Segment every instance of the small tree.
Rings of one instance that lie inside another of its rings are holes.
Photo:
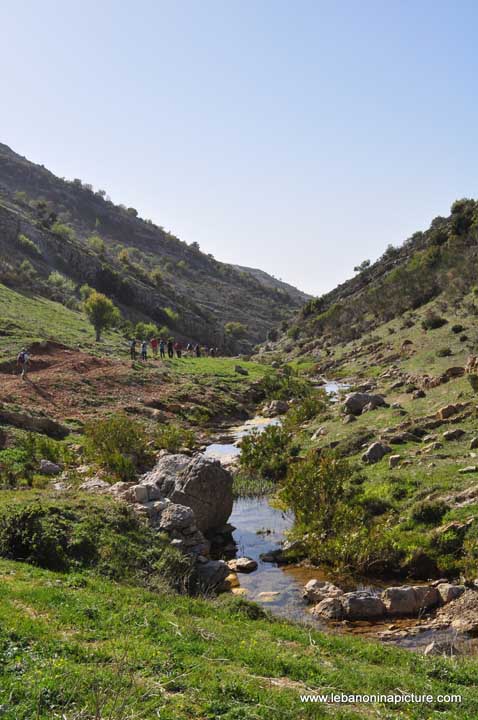
[[[119,311],[113,303],[108,297],[101,293],[93,291],[84,303],[84,309],[89,320],[95,329],[97,342],[101,341],[101,332],[106,329],[113,326],[120,319],[120,315]]]

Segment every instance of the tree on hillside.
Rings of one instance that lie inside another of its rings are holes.
[[[120,320],[120,312],[109,298],[103,294],[96,291],[93,291],[86,300],[84,304],[84,309],[89,320],[95,329],[97,342],[101,341],[101,335],[102,331],[112,326]]]
[[[368,258],[358,265],[354,267],[354,272],[358,272],[359,273],[363,272],[369,268],[371,264],[371,262]]]

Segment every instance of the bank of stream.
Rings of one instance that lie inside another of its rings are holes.
[[[378,580],[338,577],[321,568],[305,564],[293,564],[281,565],[261,559],[280,548],[293,521],[293,517],[270,506],[268,497],[258,496],[236,499],[229,522],[235,528],[233,535],[237,550],[236,556],[253,558],[258,565],[256,570],[249,574],[239,573],[238,579],[246,597],[267,607],[273,614],[316,627],[325,631],[346,633],[384,640],[412,650],[423,649],[432,642],[447,645],[460,646],[469,652],[474,644],[466,635],[459,635],[452,629],[426,629],[426,620],[414,618],[394,619],[387,618],[374,621],[357,621],[327,622],[312,615],[303,594],[304,585],[311,579],[327,580],[337,585],[344,591],[363,590],[378,594],[388,585],[397,585],[396,581],[388,583]],[[204,453],[227,464],[240,454],[239,442],[241,438],[255,430],[260,431],[272,424],[278,424],[280,419],[257,417],[238,427],[231,428],[225,437],[208,446]],[[336,383],[326,383],[325,388],[330,395],[335,396],[342,387]]]

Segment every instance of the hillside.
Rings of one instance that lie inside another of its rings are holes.
[[[267,332],[301,305],[306,296],[292,288],[278,287],[266,273],[260,275],[225,264],[202,252],[196,243],[187,244],[151,221],[139,218],[136,209],[114,205],[103,190],[94,191],[92,187],[78,179],[71,181],[60,179],[43,167],[30,162],[0,143],[0,281],[17,289],[32,291],[71,306],[78,302],[78,288],[85,283],[111,297],[121,308],[126,319],[133,322],[152,321],[162,328],[187,340],[217,345],[227,351],[248,350],[252,344],[265,339]]]
[[[365,261],[354,278],[340,285],[331,292],[307,302],[289,324],[276,347],[291,356],[309,354],[320,357],[338,343],[357,339],[392,319],[406,316],[432,300],[441,299],[452,308],[463,306],[469,314],[475,314],[476,309],[473,301],[466,303],[466,295],[478,283],[478,202],[471,199],[461,199],[452,204],[450,216],[433,218],[428,230],[416,232],[399,247],[388,246],[381,258],[373,264]]]
[[[290,295],[290,297],[294,299],[301,304],[304,304],[307,300],[312,299],[310,295],[281,280],[276,278],[260,269],[238,265],[234,265],[235,269],[242,273],[244,272],[249,274],[256,278],[260,282],[266,286],[275,289],[281,290]]]

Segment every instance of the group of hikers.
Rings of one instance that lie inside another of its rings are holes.
[[[130,350],[130,356],[133,361],[139,357],[142,361],[148,360],[148,348],[151,348],[153,358],[165,359],[167,357],[171,359],[175,357],[179,358],[184,357],[199,357],[204,356],[217,357],[220,350],[216,347],[202,347],[197,343],[195,344],[189,343],[184,347],[181,341],[170,338],[166,340],[154,337],[148,341],[144,340],[140,341],[134,338],[130,340],[129,346]]]

